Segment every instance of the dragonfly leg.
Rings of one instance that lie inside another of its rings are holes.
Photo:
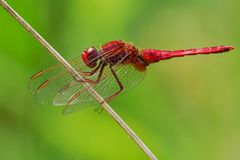
[[[97,67],[91,71],[87,72],[79,72],[82,74],[87,76],[91,76],[95,74],[99,69],[101,66],[103,62],[101,61]]]
[[[97,78],[94,82],[94,80],[86,79],[86,78],[83,80],[78,80],[76,81],[84,83],[88,82],[86,83],[91,83],[95,84],[99,82],[101,79],[103,71],[106,65],[106,63],[102,63],[104,64],[101,64],[101,67]]]
[[[118,84],[120,88],[119,91],[115,92],[114,94],[106,98],[105,100],[107,103],[114,99],[117,95],[119,95],[120,92],[124,89],[123,84],[122,84],[114,70],[113,71],[112,66],[110,66],[110,69]],[[101,105],[103,103],[102,101]]]

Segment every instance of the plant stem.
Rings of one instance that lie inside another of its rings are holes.
[[[9,5],[3,0],[0,0],[0,3],[4,9],[14,17],[35,39],[43,46],[48,50],[50,54],[56,58],[72,75],[77,80],[83,80],[83,77],[65,60],[48,42],[36,31]],[[125,131],[134,141],[150,159],[154,160],[158,160],[155,156],[151,151],[143,142],[133,131],[122,119],[108,104],[91,86],[90,84],[86,83],[81,83],[102,106],[111,116]]]

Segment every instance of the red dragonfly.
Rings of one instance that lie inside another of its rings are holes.
[[[101,49],[98,50],[94,47],[88,48],[82,52],[82,57],[70,61],[70,64],[83,76],[84,80],[80,82],[74,79],[72,75],[60,64],[41,71],[33,75],[30,79],[28,86],[31,92],[35,94],[36,99],[41,103],[50,103],[59,106],[65,105],[63,112],[65,114],[77,111],[81,108],[82,104],[96,103],[95,99],[89,93],[83,86],[82,83],[89,83],[108,103],[122,92],[134,87],[142,81],[146,72],[146,69],[149,64],[175,57],[180,57],[188,55],[205,54],[211,54],[227,52],[235,48],[231,46],[220,46],[201,48],[197,49],[175,50],[174,51],[150,49],[142,49],[135,47],[132,43],[128,43],[120,40],[116,40],[107,43],[101,46]]]

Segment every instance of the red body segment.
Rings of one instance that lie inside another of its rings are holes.
[[[99,59],[104,62],[108,64],[113,66],[117,64],[130,64],[139,71],[145,71],[147,64],[141,58],[139,54],[139,49],[132,44],[119,40],[114,40],[116,41],[111,41],[101,46],[101,50],[99,52]]]
[[[101,46],[103,52],[112,52],[118,50],[116,49],[121,49],[125,44],[126,43],[120,40],[114,40],[116,41],[112,41]]]
[[[146,49],[142,50],[141,53],[142,58],[147,62],[150,63],[159,62],[157,61],[169,59],[175,57],[180,57],[188,55],[206,54],[211,54],[218,53],[227,52],[233,49],[235,49],[231,46],[216,46],[214,47],[209,47],[196,49],[196,48],[189,49],[183,50],[176,50],[172,51],[164,50]]]

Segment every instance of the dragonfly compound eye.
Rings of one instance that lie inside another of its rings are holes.
[[[98,52],[96,48],[92,47],[90,48],[89,48],[83,51],[82,54],[82,59],[86,65],[90,68],[94,68],[97,64],[98,56]]]

